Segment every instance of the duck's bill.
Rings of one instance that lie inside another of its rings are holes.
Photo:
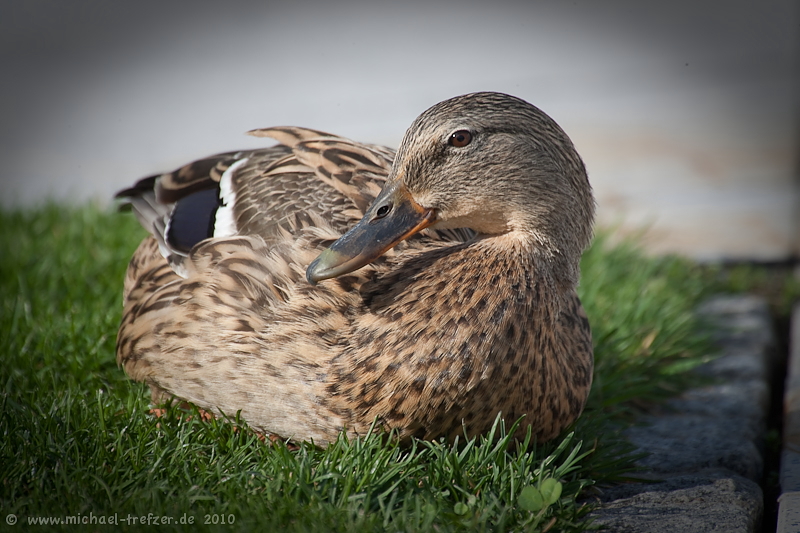
[[[434,209],[426,209],[415,202],[403,185],[395,185],[384,190],[370,207],[364,217],[349,231],[334,243],[309,265],[307,272],[307,280],[312,284],[352,272],[372,262],[400,242],[434,223],[435,215]],[[388,213],[382,213],[388,207]]]

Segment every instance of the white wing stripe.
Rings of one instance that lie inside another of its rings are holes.
[[[235,235],[237,232],[234,216],[234,212],[233,207],[236,200],[236,195],[232,183],[232,177],[235,171],[247,162],[249,158],[245,158],[237,161],[228,168],[222,175],[220,179],[220,193],[221,205],[217,210],[214,228],[214,237],[226,237]]]

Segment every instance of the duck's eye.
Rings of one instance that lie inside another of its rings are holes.
[[[374,219],[377,219],[385,217],[391,210],[392,208],[392,204],[390,203],[391,204],[387,204],[380,206],[376,212]]]
[[[472,133],[467,130],[458,130],[450,135],[448,142],[450,145],[459,148],[466,146],[471,142],[472,138]]]

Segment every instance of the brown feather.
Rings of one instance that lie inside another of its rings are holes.
[[[584,166],[565,133],[539,109],[508,95],[477,93],[448,100],[423,113],[410,128],[395,158],[391,149],[358,143],[315,130],[287,127],[254,130],[251,134],[280,141],[277,147],[224,154],[196,162],[151,181],[157,200],[154,211],[168,217],[171,203],[202,187],[216,187],[225,171],[244,158],[230,175],[235,197],[236,235],[201,241],[175,266],[185,277],[177,275],[159,251],[164,223],[150,218],[143,223],[155,234],[140,245],[129,266],[124,289],[125,305],[117,345],[117,360],[132,378],[150,383],[156,400],[174,396],[212,411],[241,415],[255,428],[288,438],[328,444],[344,429],[351,435],[364,434],[376,418],[387,429],[396,428],[402,437],[431,438],[485,432],[500,412],[510,421],[526,415],[520,433],[530,425],[538,439],[552,439],[580,414],[591,386],[593,360],[590,327],[575,291],[580,254],[590,239],[594,205]],[[404,182],[415,201],[436,210],[438,224],[404,242],[360,270],[310,286],[304,271],[320,252],[363,216],[385,183]],[[450,132],[467,128],[475,133],[471,145],[456,149],[446,144]],[[150,193],[144,182],[120,194],[134,203]]]

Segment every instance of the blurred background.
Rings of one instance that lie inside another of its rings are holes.
[[[199,157],[226,150],[263,146],[266,140],[243,136],[248,129],[276,125],[301,125],[396,147],[410,121],[430,105],[455,95],[482,90],[502,91],[521,97],[545,110],[569,133],[586,163],[598,200],[600,225],[612,225],[621,233],[642,232],[649,250],[679,252],[700,259],[780,261],[800,254],[800,3],[795,0],[642,2],[637,0],[549,2],[459,1],[379,2],[163,1],[25,0],[0,6],[0,155],[2,162],[2,207],[32,206],[48,200],[109,202],[115,191],[148,174],[168,170]]]

